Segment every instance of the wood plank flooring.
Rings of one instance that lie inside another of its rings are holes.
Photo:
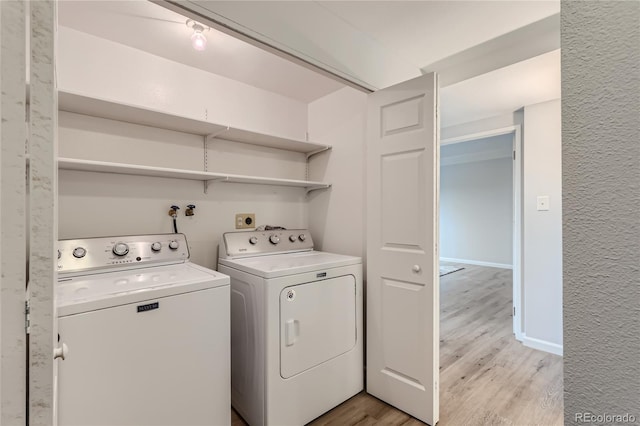
[[[516,341],[512,333],[512,275],[510,270],[462,264],[464,270],[440,277],[441,320],[440,331],[440,420],[438,424],[442,426],[511,425],[515,426],[536,425],[563,425],[562,357],[528,348]],[[310,425],[396,425],[411,426],[423,423],[371,396],[362,392],[314,421]],[[232,426],[239,426],[247,424],[233,411]]]

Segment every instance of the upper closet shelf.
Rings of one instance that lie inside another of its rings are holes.
[[[214,135],[222,139],[297,152],[309,154],[326,150],[331,148],[330,146],[304,141],[278,137],[195,119],[185,117],[149,109],[85,96],[68,92],[58,91],[59,110],[64,111],[148,126],[204,136]]]
[[[330,188],[330,184],[322,182],[261,177],[209,172],[202,172],[178,169],[137,165],[66,158],[61,158],[58,158],[58,165],[59,169],[121,174],[132,175],[183,179],[210,182],[215,181],[233,183],[242,183],[284,186],[304,188],[308,193],[315,190]]]

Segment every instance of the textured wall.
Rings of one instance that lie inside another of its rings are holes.
[[[25,67],[26,63],[25,36],[25,3],[16,1],[0,2],[0,63],[2,67],[0,74],[0,169],[0,357],[0,425],[26,425],[26,337],[24,333],[24,291],[26,280],[25,264],[26,260],[25,174],[26,168],[24,142],[26,138],[25,119]]]
[[[640,1],[604,2],[562,1],[562,82],[563,146],[563,210],[565,394],[565,424],[580,424],[574,413],[590,412],[597,415],[630,413],[635,416],[635,424],[640,424],[640,129]],[[613,424],[611,420],[597,424]]]
[[[29,360],[29,398],[28,425],[33,426],[45,426],[54,424],[54,385],[55,363],[52,356],[56,342],[57,330],[54,284],[57,280],[57,260],[54,256],[57,239],[57,146],[58,106],[55,82],[57,7],[53,0],[29,2],[31,35],[30,40],[30,80],[29,115],[30,119],[29,150],[30,155],[29,172],[29,277],[30,311]]]

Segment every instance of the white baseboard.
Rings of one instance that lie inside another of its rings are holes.
[[[543,351],[562,356],[563,354],[563,346],[561,345],[538,339],[529,337],[526,336],[526,333],[522,333],[522,343],[526,346],[535,349]]]
[[[455,263],[462,263],[474,265],[491,267],[507,269],[513,269],[513,265],[509,264],[504,264],[488,262],[472,260],[464,259],[447,258],[441,257],[439,261],[443,261]]]

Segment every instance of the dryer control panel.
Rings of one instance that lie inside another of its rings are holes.
[[[313,250],[313,241],[309,232],[307,229],[299,229],[285,230],[280,229],[273,230],[242,232],[231,232],[223,234],[224,250],[224,254],[221,250],[220,257],[227,258],[235,258],[262,255],[277,254],[302,251],[308,251]]]
[[[189,259],[188,245],[184,234],[157,234],[153,235],[108,237],[103,237],[67,240],[58,240],[58,273],[79,273],[93,270],[116,269],[123,269],[160,264],[168,264],[183,263]]]

